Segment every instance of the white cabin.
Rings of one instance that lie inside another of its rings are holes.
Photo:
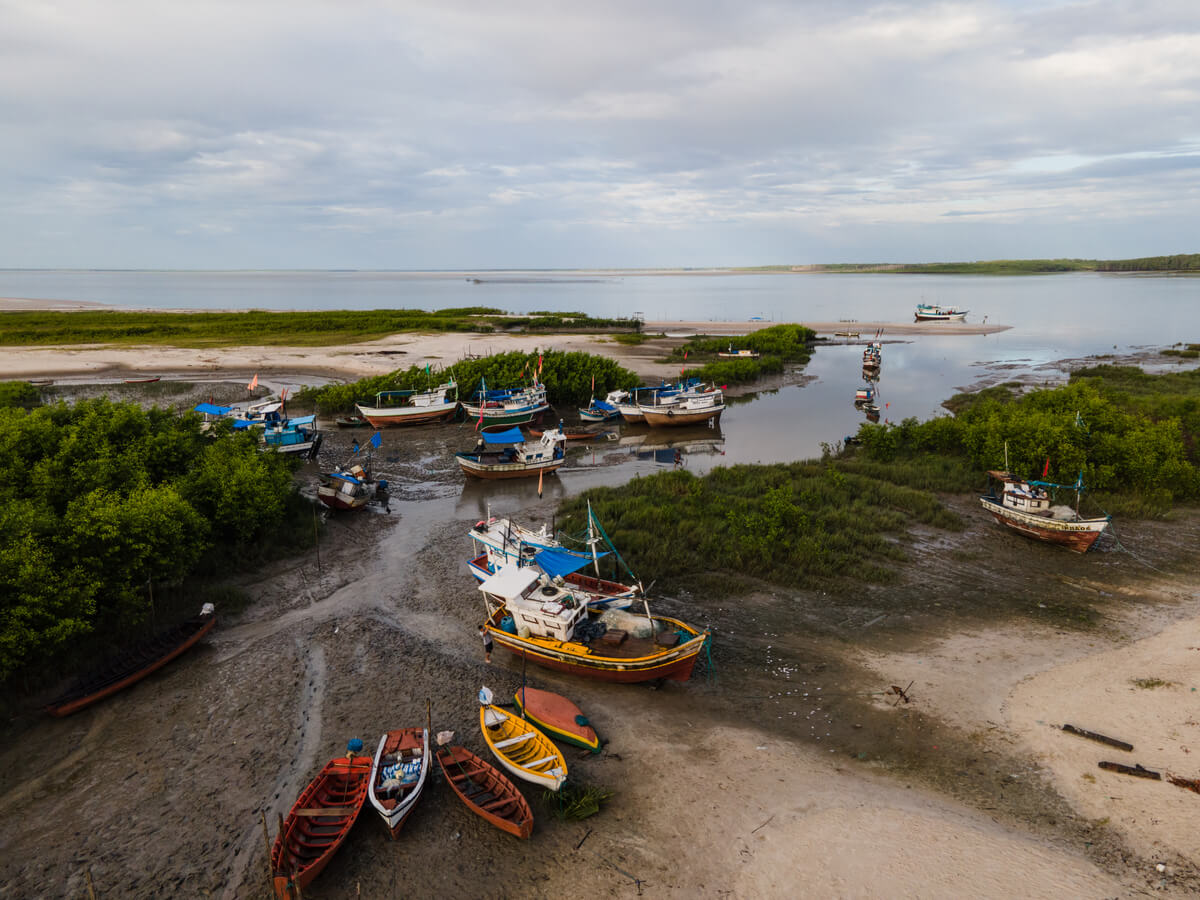
[[[503,606],[513,619],[519,636],[532,635],[567,642],[573,640],[576,625],[587,617],[587,605],[576,600],[568,590],[551,582],[549,578],[533,568],[508,565],[501,568],[479,585],[479,589],[484,595],[490,613]]]

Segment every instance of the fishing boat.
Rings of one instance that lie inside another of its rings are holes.
[[[361,465],[353,465],[347,468],[339,467],[336,471],[319,474],[318,500],[329,508],[341,510],[351,510],[363,508],[373,500],[383,501],[387,498],[388,484],[386,480],[374,480]]]
[[[465,475],[486,479],[505,479],[537,476],[554,472],[565,463],[565,437],[561,429],[544,433],[535,441],[526,441],[518,428],[512,428],[505,431],[481,432],[480,440],[473,452],[458,452],[455,457]],[[486,448],[503,445],[503,449],[495,450]]]
[[[657,386],[643,386],[632,389],[628,398],[615,404],[623,420],[630,424],[645,423],[645,418],[640,407],[646,404],[659,404],[673,401],[680,394],[698,389],[701,381],[697,378],[690,378],[674,384],[663,383]]]
[[[598,400],[593,397],[587,408],[579,409],[580,419],[585,422],[602,422],[615,420],[622,416],[617,404],[631,399],[628,391],[618,390],[607,393],[605,400]]]
[[[876,392],[873,386],[869,385],[865,387],[856,389],[854,401],[856,405],[860,405],[871,403],[875,400]]]
[[[861,336],[861,332],[857,331],[834,331],[834,337],[851,338],[858,338]]]
[[[485,380],[481,379],[481,386],[469,400],[463,401],[462,405],[468,419],[476,421],[481,429],[490,425],[514,425],[525,424],[540,418],[549,409],[548,396],[545,386],[537,382],[525,388],[488,390]]]
[[[315,415],[294,418],[274,420],[265,425],[260,440],[260,450],[275,450],[280,453],[301,455],[311,459],[316,458],[324,435],[314,427]],[[235,421],[235,429],[239,425]]]
[[[355,428],[366,427],[369,423],[367,419],[360,415],[346,415],[337,417],[336,416],[335,423],[339,428]]]
[[[303,791],[281,824],[271,851],[271,863],[275,896],[281,900],[298,899],[313,880],[325,867],[341,845],[361,811],[368,792],[372,768],[369,756],[354,756],[362,746],[361,740],[350,741],[346,757],[333,758]]]
[[[376,394],[373,404],[359,403],[354,404],[360,415],[376,428],[404,425],[416,425],[444,420],[458,410],[457,384],[452,380],[426,391],[404,390],[382,391]]]
[[[533,815],[528,803],[517,787],[497,769],[462,746],[440,747],[436,753],[438,764],[452,789],[469,809],[494,826],[521,839],[528,839],[532,833]]]
[[[533,724],[549,737],[598,753],[601,751],[601,742],[593,727],[577,705],[565,696],[549,691],[523,686],[517,690],[514,700],[525,719]]]
[[[980,497],[981,504],[998,522],[1024,535],[1046,542],[1062,545],[1075,552],[1084,553],[1090,549],[1107,527],[1111,519],[1108,515],[1090,518],[1082,517],[1079,512],[1080,495],[1083,491],[1082,474],[1074,485],[1063,485],[1042,481],[1021,479],[1005,471],[988,471],[990,489],[987,495]],[[1066,489],[1076,492],[1076,507],[1054,504],[1051,492],[1055,489]],[[999,484],[999,494],[994,487]]]
[[[515,776],[553,791],[559,790],[567,779],[567,765],[562,753],[551,740],[530,723],[495,706],[491,690],[485,687],[479,691],[480,713],[480,726],[485,742],[502,766]]]
[[[756,359],[760,358],[760,353],[751,349],[739,349],[735,350],[730,343],[727,351],[719,351],[717,354],[718,358],[727,359]]]
[[[486,607],[485,629],[498,645],[543,667],[600,680],[629,683],[661,679],[688,680],[698,658],[710,635],[673,618],[650,616],[647,605],[645,616],[616,610],[594,613],[565,588],[530,567],[504,566],[479,585]]]
[[[397,837],[405,821],[415,806],[425,786],[431,764],[429,734],[429,728],[411,727],[387,732],[381,738],[371,767],[369,797],[371,804],[383,820],[393,839]]]
[[[190,649],[214,627],[216,620],[214,606],[210,603],[205,603],[199,615],[132,647],[76,680],[66,691],[46,706],[46,711],[57,717],[67,716],[136,683]]]
[[[915,313],[916,321],[963,321],[969,310],[921,303],[917,305]]]
[[[472,574],[481,583],[505,565],[532,566],[571,592],[575,598],[595,611],[628,608],[641,591],[635,576],[629,571],[633,584],[628,584],[600,577],[600,560],[610,556],[621,559],[591,511],[589,502],[588,511],[587,552],[569,550],[543,526],[535,531],[518,525],[507,518],[489,518],[476,523],[468,533],[477,555],[467,563]],[[594,574],[588,574],[582,570],[591,564]],[[602,544],[608,549],[602,551],[598,548]]]
[[[646,424],[652,427],[679,427],[710,422],[717,423],[725,408],[723,392],[718,389],[712,388],[702,392],[681,394],[672,402],[641,406],[640,409],[645,419]]]
[[[860,408],[864,413],[867,420],[871,422],[878,422],[880,416],[881,410],[879,406],[873,403],[861,404]]]

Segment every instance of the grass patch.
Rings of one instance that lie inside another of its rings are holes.
[[[783,372],[786,363],[807,363],[811,356],[816,333],[801,325],[775,325],[731,341],[728,337],[695,336],[676,349],[663,361],[673,363],[687,369],[687,374],[705,381],[723,385],[750,383],[764,376]],[[758,359],[722,359],[717,355],[732,348],[757,351],[760,355]]]
[[[1172,687],[1176,683],[1160,678],[1155,677],[1151,678],[1141,678],[1131,679],[1129,682],[1138,688],[1147,690],[1165,687]]]
[[[599,812],[602,804],[616,794],[613,790],[603,786],[587,784],[577,784],[568,781],[558,791],[544,790],[542,796],[543,803],[559,820],[579,820],[587,818]]]

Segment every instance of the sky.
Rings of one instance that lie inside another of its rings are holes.
[[[0,0],[0,267],[258,269],[333,268],[400,269],[688,267],[1069,257],[1120,258],[1200,251],[1200,4],[1196,0],[908,2],[760,2],[756,0],[606,0],[589,4],[546,0],[404,2],[287,0],[105,0]]]

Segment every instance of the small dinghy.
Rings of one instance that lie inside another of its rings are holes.
[[[522,687],[517,691],[514,700],[526,720],[533,724],[549,737],[599,753],[602,747],[597,734],[576,704],[566,697],[556,693],[529,687]]]
[[[436,754],[438,763],[451,787],[468,808],[494,826],[519,838],[526,839],[530,837],[533,825],[533,815],[528,803],[517,787],[498,770],[465,748],[458,746],[440,747]]]
[[[271,852],[274,894],[280,900],[299,898],[313,880],[325,867],[341,845],[360,813],[370,785],[371,762],[369,757],[354,755],[363,748],[358,739],[349,742],[347,756],[332,759],[304,790],[281,825]]]
[[[416,727],[389,731],[381,737],[371,770],[369,798],[372,805],[382,818],[393,839],[397,837],[405,821],[415,806],[425,786],[430,765],[429,732],[427,728]]]
[[[492,705],[492,691],[484,686],[479,693],[481,730],[488,747],[504,768],[517,777],[557,792],[567,778],[567,764],[560,750],[543,734],[531,724]]]

